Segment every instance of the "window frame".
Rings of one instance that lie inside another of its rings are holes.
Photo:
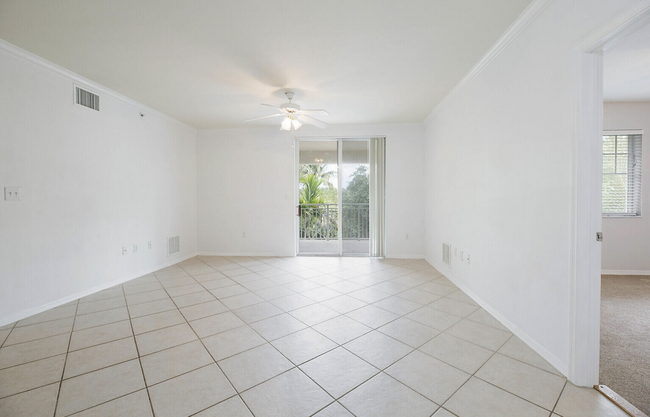
[[[603,130],[601,138],[601,148],[602,154],[601,169],[601,183],[604,184],[605,176],[612,175],[625,176],[628,190],[631,189],[639,194],[635,197],[627,197],[626,206],[631,203],[637,207],[632,207],[635,211],[629,210],[625,212],[605,212],[601,203],[601,211],[602,217],[611,218],[640,218],[642,215],[642,199],[643,193],[642,166],[643,140],[644,130]],[[616,168],[618,161],[618,155],[626,155],[628,160],[628,166],[627,173],[623,173],[615,172],[604,173],[605,157],[609,155],[614,156],[614,163]],[[606,136],[615,136],[614,152],[605,152],[604,145]],[[627,142],[627,152],[623,153],[618,151],[618,137],[628,136]],[[630,140],[629,136],[639,136],[638,142],[638,146],[632,146],[634,142]],[[601,200],[604,204],[605,199],[604,192]],[[635,162],[630,164],[630,157]]]

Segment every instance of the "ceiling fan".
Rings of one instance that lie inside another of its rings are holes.
[[[328,126],[328,124],[312,117],[310,114],[319,113],[330,115],[325,109],[303,109],[298,105],[291,102],[294,96],[293,92],[289,91],[284,93],[288,99],[288,103],[281,104],[279,107],[262,103],[262,105],[274,108],[279,112],[276,114],[265,116],[244,120],[246,122],[270,118],[277,117],[283,117],[281,125],[281,130],[298,130],[302,125],[304,123],[316,126],[320,128],[324,128]]]

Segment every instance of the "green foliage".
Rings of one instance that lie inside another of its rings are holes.
[[[346,189],[343,190],[343,203],[369,203],[369,183],[368,166],[362,165],[355,170],[351,176],[352,178]]]
[[[326,204],[337,204],[338,202],[338,191],[337,189],[332,187],[333,188],[321,188],[321,193]]]
[[[323,180],[314,173],[309,173],[305,175],[301,175],[300,180],[301,186],[299,196],[299,200],[300,204],[320,204],[324,203],[324,199],[320,188],[323,182]]]
[[[338,200],[338,191],[329,180],[336,175],[336,171],[326,171],[326,165],[300,165],[300,186],[299,201],[302,206],[300,233],[301,238],[314,239],[336,239],[338,235],[337,221],[339,213],[336,204]],[[342,190],[343,206],[343,238],[358,239],[368,238],[369,234],[369,180],[368,167],[361,164],[352,174],[346,188]],[[312,204],[320,206],[308,206]]]
[[[369,234],[369,178],[367,166],[361,165],[352,173],[351,178],[346,189],[342,191],[343,205],[342,222],[343,238],[368,238]]]
[[[306,176],[310,174],[314,174],[314,175],[322,180],[322,184],[326,186],[330,189],[334,188],[331,182],[331,178],[336,175],[336,171],[325,171],[327,165],[321,164],[308,164],[306,165],[300,165],[300,170],[299,174],[301,178]]]

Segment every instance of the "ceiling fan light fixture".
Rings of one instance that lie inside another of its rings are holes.
[[[292,121],[290,117],[288,116],[284,118],[281,125],[281,130],[287,130],[287,131],[291,130]]]
[[[294,96],[293,92],[287,91],[285,94],[289,102],[276,106],[262,103],[262,105],[276,109],[276,114],[268,115],[245,120],[243,121],[247,122],[277,117],[278,118],[282,117],[281,126],[281,130],[294,131],[298,129],[304,124],[313,125],[323,129],[329,125],[311,116],[311,114],[318,113],[324,113],[326,116],[330,114],[324,109],[303,109],[297,104],[291,103]]]

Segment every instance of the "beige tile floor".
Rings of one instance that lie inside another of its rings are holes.
[[[590,417],[626,415],[594,390],[576,387],[432,267],[422,260],[374,260],[366,258],[303,258],[197,257],[4,327],[0,327],[0,416],[248,416],[359,416],[434,416],[438,417],[503,416]]]

